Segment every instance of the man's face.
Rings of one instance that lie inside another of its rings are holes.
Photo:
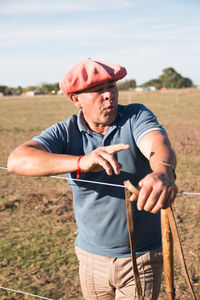
[[[112,124],[116,118],[117,113],[118,99],[118,92],[115,81],[111,81],[88,89],[76,95],[78,100],[76,105],[81,108],[85,119],[90,126],[90,123],[98,125],[102,125],[106,126]]]

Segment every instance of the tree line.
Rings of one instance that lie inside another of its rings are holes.
[[[20,86],[16,87],[18,88],[9,87],[5,85],[0,85],[0,93],[2,93],[5,95],[20,95],[24,93],[26,93],[30,91],[34,91],[36,95],[37,94],[45,94],[56,93],[60,90],[58,81],[57,83],[53,84],[51,84],[45,83],[38,86],[28,86],[24,88]]]
[[[191,79],[189,78],[184,77],[180,74],[174,69],[174,68],[170,67],[162,70],[163,73],[157,78],[153,79],[150,80],[138,86],[141,87],[146,88],[150,87],[154,87],[157,89],[165,88],[169,89],[173,88],[174,89],[186,88],[190,87],[194,87],[194,85]],[[117,84],[119,90],[127,90],[131,88],[136,88],[137,86],[136,82],[133,78],[132,80],[126,80]]]
[[[184,77],[180,74],[173,68],[169,67],[162,70],[162,74],[158,78],[152,79],[138,86],[144,88],[153,87],[157,89],[165,88],[169,89],[171,88],[178,89],[182,88],[195,87],[191,79]],[[53,84],[44,83],[38,86],[28,86],[24,88],[20,86],[16,87],[18,88],[9,87],[5,85],[0,85],[0,93],[3,93],[5,95],[20,95],[29,91],[33,91],[37,94],[49,94],[56,93],[60,90],[58,82]],[[129,80],[125,80],[120,82],[117,82],[117,86],[119,90],[124,90],[135,89],[137,86],[136,80],[134,78]]]

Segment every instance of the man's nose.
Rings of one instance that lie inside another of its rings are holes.
[[[110,91],[105,91],[103,94],[104,100],[111,100],[113,96],[112,92]]]

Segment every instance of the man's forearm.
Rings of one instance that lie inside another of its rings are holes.
[[[150,133],[143,137],[139,145],[141,151],[146,157],[149,161],[151,168],[153,172],[146,175],[143,179],[139,181],[138,185],[140,190],[139,195],[137,200],[134,195],[130,196],[132,201],[137,201],[137,206],[139,210],[145,210],[153,213],[157,213],[161,209],[169,207],[173,202],[176,196],[177,188],[175,182],[175,174],[173,170],[176,165],[176,158],[175,154],[170,145],[169,139],[165,133],[155,131]]]
[[[154,171],[152,172],[163,173],[170,175],[172,175],[175,179],[175,170],[174,172],[176,165],[176,157],[175,153],[171,147],[167,139],[165,142],[166,143],[156,145],[156,143],[153,145],[149,160],[151,168]]]
[[[141,151],[146,157],[149,160],[151,168],[153,172],[164,172],[164,174],[167,170],[167,166],[162,163],[166,162],[165,163],[170,165],[171,166],[175,169],[176,165],[176,157],[175,153],[172,149],[168,137],[165,133],[158,131],[154,131],[143,137],[143,138],[140,142],[139,146]]]
[[[161,146],[156,148],[156,151],[152,150],[152,152],[149,159],[150,165],[153,171],[157,171],[165,166],[169,165],[173,167],[175,170],[176,164],[176,156],[174,151],[168,146],[163,145]]]
[[[31,176],[44,176],[55,175],[65,173],[72,172],[76,170],[79,163],[79,167],[82,171],[87,172],[87,171],[98,172],[104,170],[106,171],[108,175],[112,175],[114,172],[117,176],[120,172],[121,164],[117,162],[113,155],[113,154],[130,148],[129,144],[117,144],[108,146],[100,147],[83,156],[81,160],[78,160],[79,156],[68,155],[62,154],[55,154],[47,152],[45,148],[38,143],[33,141],[30,141],[16,148],[11,154],[8,159],[8,167],[9,171],[22,175]]]
[[[9,171],[20,175],[33,176],[47,176],[60,174],[75,171],[77,167],[77,161],[78,157],[77,156],[57,154],[50,153],[46,151],[43,147],[35,147],[34,141],[30,143],[26,143],[16,148],[11,154],[8,159],[7,167]]]

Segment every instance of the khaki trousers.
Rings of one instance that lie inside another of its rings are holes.
[[[101,256],[86,252],[76,246],[75,250],[79,261],[79,271],[81,287],[84,299],[87,300],[129,300],[137,299],[133,277],[131,258],[113,258]],[[141,282],[143,294],[145,300],[156,300],[158,297],[160,289],[162,273],[162,251],[161,248],[137,256],[137,264]]]

